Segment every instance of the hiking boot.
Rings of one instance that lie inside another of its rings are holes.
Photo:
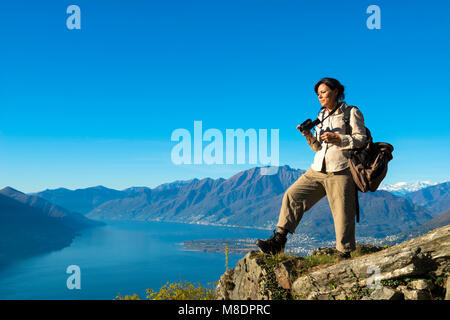
[[[283,252],[287,239],[286,235],[283,235],[279,233],[274,230],[273,234],[270,238],[266,240],[262,240],[258,239],[256,242],[256,244],[260,249],[263,253],[270,254],[275,254]]]
[[[339,260],[343,260],[350,259],[351,257],[351,253],[349,252],[338,252],[338,256],[337,254]]]

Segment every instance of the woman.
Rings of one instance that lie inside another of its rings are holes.
[[[287,240],[287,233],[294,233],[304,213],[326,195],[332,212],[334,222],[336,238],[336,248],[341,258],[349,258],[351,251],[355,250],[355,218],[357,207],[356,188],[349,169],[348,158],[350,149],[362,147],[367,139],[363,116],[357,108],[351,108],[350,119],[351,134],[346,134],[345,125],[343,118],[345,108],[349,107],[344,101],[344,87],[338,80],[331,78],[324,78],[315,85],[314,89],[322,106],[317,119],[324,120],[316,127],[314,136],[311,132],[302,132],[311,148],[316,152],[313,164],[295,183],[288,188],[284,195],[276,231],[271,238],[264,240],[258,240],[256,244],[265,253],[275,254],[283,251]]]

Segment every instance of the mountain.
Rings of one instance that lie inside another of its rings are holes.
[[[195,178],[194,179],[188,180],[178,180],[170,183],[166,183],[158,186],[154,189],[158,190],[166,190],[181,187],[188,184],[199,181],[199,179]],[[220,178],[220,180],[225,180],[222,178]],[[130,189],[125,189],[128,190]]]
[[[48,216],[44,214],[38,209],[29,206],[6,196],[0,194],[0,232],[1,236],[0,247],[0,267],[18,259],[53,250],[60,249],[70,244],[75,235],[74,231],[65,225],[59,220]]]
[[[286,189],[302,175],[304,171],[284,166],[279,168],[278,173],[274,175],[260,175],[261,168],[255,168],[241,172],[228,179],[197,179],[165,185],[152,189],[143,187],[128,190],[128,196],[105,202],[87,214],[89,218],[104,220],[128,220],[177,222],[273,228],[277,221],[283,195]],[[378,191],[373,193],[360,194],[361,221],[357,227],[357,235],[380,237],[406,231],[417,227],[433,218],[427,210],[408,199],[394,195],[386,191]],[[334,226],[332,216],[326,196],[304,215],[297,232],[329,239],[334,238]]]
[[[70,208],[71,211],[78,212],[84,214],[88,213],[96,207],[107,201],[127,196],[126,192],[111,189],[101,186],[97,186],[84,189],[68,190],[70,189],[60,188],[52,190],[47,189],[47,190],[33,194],[31,194],[47,200],[50,202],[65,208]]]
[[[419,229],[421,234],[429,231],[433,229],[448,225],[450,225],[450,210],[447,210],[431,220],[416,229]]]
[[[413,202],[417,205],[423,206],[431,212],[433,216],[436,216],[450,208],[450,181],[448,181],[443,183],[425,188],[408,194],[405,197]]]
[[[170,186],[166,185],[154,189],[144,188],[139,189],[128,197],[106,202],[93,210],[88,214],[90,218],[112,220],[120,219],[131,220],[150,220],[192,223],[210,223],[226,225],[251,226],[265,227],[269,224],[275,208],[279,206],[280,199],[285,189],[297,179],[304,171],[291,169],[287,166],[280,167],[276,175],[260,175],[261,168],[255,168],[241,172],[228,179],[213,179],[207,178],[200,180],[194,179],[187,183],[176,183]],[[278,199],[274,204],[272,198]]]
[[[417,237],[431,230],[445,226],[450,225],[450,210],[447,210],[424,224],[407,231],[397,234],[389,239],[391,242],[396,243]]]
[[[9,187],[0,190],[0,267],[19,259],[64,248],[70,244],[75,236],[83,229],[102,225],[103,223],[91,220],[78,213],[74,213],[53,204],[39,197],[28,195]]]
[[[424,188],[438,184],[439,183],[428,181],[418,181],[416,182],[411,183],[403,182],[397,182],[399,183],[384,185],[386,184],[381,184],[378,190],[382,190],[390,192],[396,195],[403,196],[409,193],[417,191]]]
[[[8,197],[18,201],[31,207],[40,210],[44,214],[50,217],[55,218],[59,220],[65,225],[70,228],[76,231],[86,228],[96,226],[104,224],[103,223],[89,219],[79,213],[70,211],[60,206],[54,204],[38,196],[28,195],[21,192],[10,187],[5,188],[0,190],[0,194]]]

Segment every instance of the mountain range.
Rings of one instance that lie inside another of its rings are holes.
[[[378,190],[383,190],[388,191],[396,195],[404,196],[405,195],[412,192],[418,191],[425,188],[439,184],[440,183],[429,181],[418,181],[414,182],[400,182],[392,184],[383,184],[383,183],[379,186]]]
[[[261,167],[240,172],[228,179],[195,179],[164,184],[156,188],[134,187],[120,191],[99,187],[83,189],[72,191],[65,189],[47,190],[36,195],[74,211],[78,210],[91,219],[102,220],[120,220],[159,221],[208,224],[248,227],[273,228],[277,221],[282,197],[286,189],[306,171],[283,166],[279,168],[278,173],[274,175],[260,175]],[[358,236],[383,237],[412,230],[430,221],[440,213],[449,208],[448,182],[419,190],[402,197],[383,190],[359,194],[361,222],[357,226]],[[297,232],[328,238],[334,238],[334,226],[326,196],[304,215]]]
[[[70,190],[65,188],[60,188],[52,190],[47,190],[37,193],[32,194],[64,208],[66,208],[74,212],[85,214],[105,202],[123,197],[125,197],[127,193],[125,192],[107,188],[102,186],[96,186],[83,189]],[[134,188],[130,188],[131,191]]]
[[[450,210],[448,210],[429,221],[424,224],[412,229],[398,234],[392,237],[390,237],[389,241],[395,243],[401,242],[417,237],[437,228],[448,225],[450,224]]]
[[[450,181],[448,181],[443,183],[425,188],[405,195],[406,198],[410,200],[416,204],[427,208],[431,212],[433,216],[436,216],[450,208]]]
[[[79,213],[73,212],[52,203],[38,196],[28,195],[9,187],[0,190],[0,267],[5,265],[15,260],[54,250],[60,249],[70,245],[74,237],[84,229],[103,225],[102,222],[91,220]]]

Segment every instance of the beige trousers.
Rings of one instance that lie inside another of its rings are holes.
[[[355,250],[355,218],[356,210],[355,185],[349,169],[332,173],[324,173],[309,169],[306,173],[301,176],[297,181],[288,188],[284,195],[277,226],[282,228],[293,234],[305,212],[326,195],[332,212],[334,222],[336,239],[336,249],[341,252],[347,252]]]

